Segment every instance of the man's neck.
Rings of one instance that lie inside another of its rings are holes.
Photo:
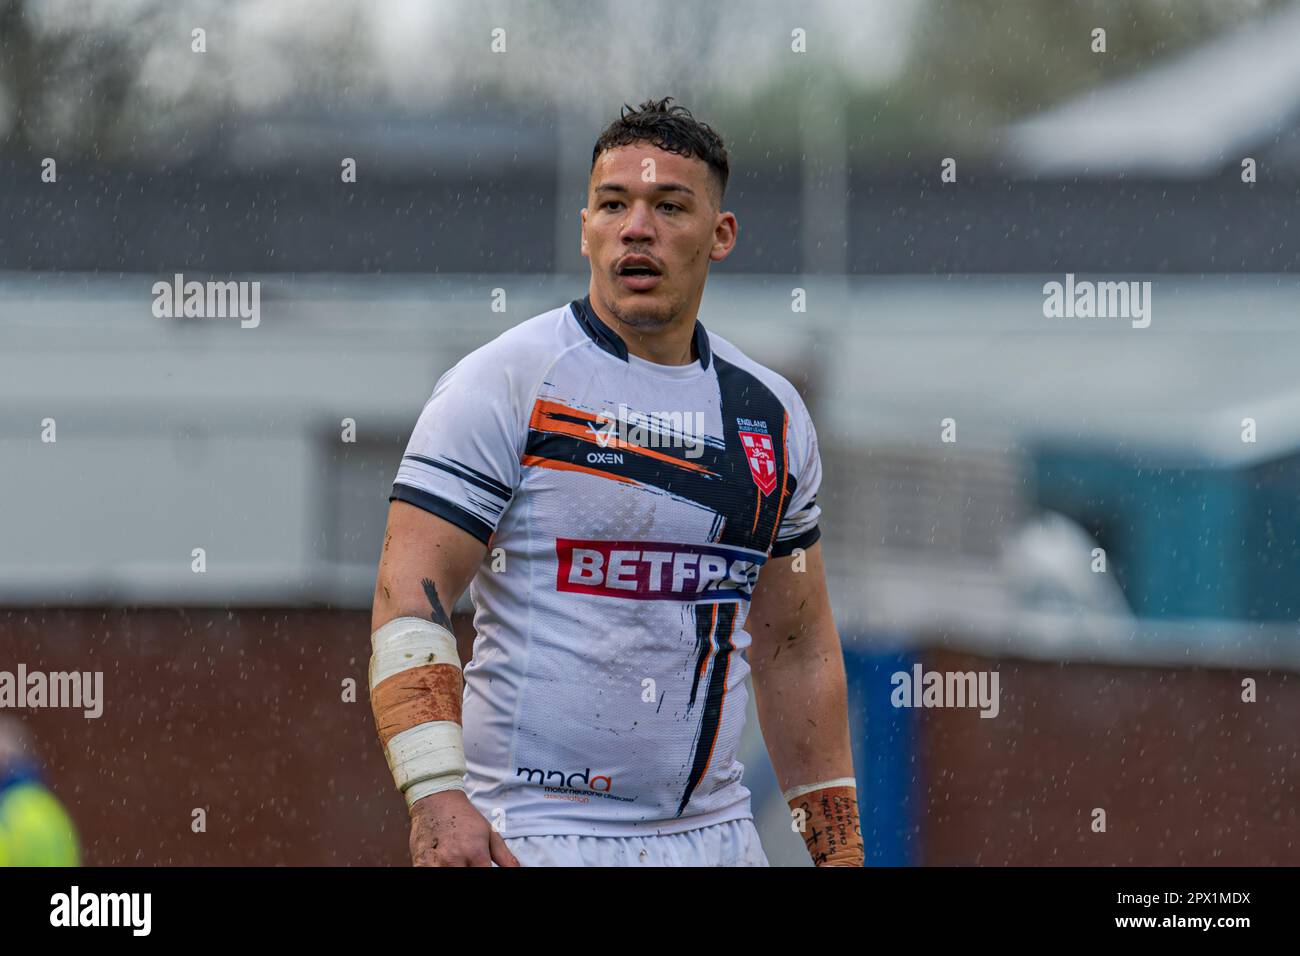
[[[655,364],[670,366],[677,365],[688,365],[699,359],[694,344],[695,318],[686,319],[681,317],[669,326],[652,334],[647,334],[620,321],[614,316],[605,312],[595,296],[589,293],[588,299],[595,318],[603,323],[622,340],[629,354]]]

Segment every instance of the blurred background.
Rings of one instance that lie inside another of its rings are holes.
[[[846,665],[869,864],[1296,864],[1300,675],[1300,5],[1286,0],[943,0],[717,4],[334,1],[0,0],[0,670],[103,671],[104,712],[17,708],[20,780],[49,789],[68,811],[86,864],[405,864],[408,820],[377,743],[366,697],[370,605],[389,490],[410,430],[440,373],[509,326],[584,295],[590,273],[578,245],[593,140],[624,104],[672,95],[723,134],[732,158],[727,205],[741,222],[736,254],[713,268],[700,319],[802,388],[818,428],[824,465],[823,538]],[[1000,711],[893,708],[891,673],[924,669],[1000,673]],[[186,278],[261,282],[261,321],[155,317],[153,284]],[[1044,283],[1079,279],[1151,282],[1151,319],[1045,317]],[[751,718],[743,760],[765,846],[774,865],[808,864]]]

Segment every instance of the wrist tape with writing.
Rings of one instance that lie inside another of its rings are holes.
[[[857,800],[855,780],[849,776],[791,788],[783,793],[795,819],[795,828],[803,837],[808,851],[816,866],[863,866],[865,856]]]

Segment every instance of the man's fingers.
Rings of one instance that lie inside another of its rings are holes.
[[[492,860],[502,867],[520,867],[519,862],[498,832],[491,830],[489,837],[489,847]]]

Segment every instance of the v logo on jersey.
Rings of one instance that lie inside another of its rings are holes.
[[[589,423],[588,428],[592,433],[597,444],[602,448],[607,448],[617,436],[617,420],[602,412],[596,419],[605,423],[601,428],[597,428]]]
[[[769,496],[776,487],[776,467],[773,443],[769,435],[746,431],[738,432],[745,449],[748,464],[755,483],[764,496]]]

